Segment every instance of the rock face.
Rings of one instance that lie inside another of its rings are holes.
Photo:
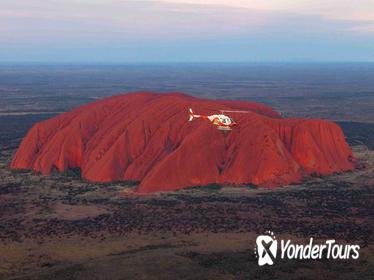
[[[200,186],[213,183],[250,184],[266,187],[274,187],[299,181],[309,174],[325,175],[354,169],[354,158],[339,126],[329,121],[298,119],[284,119],[276,112],[264,105],[239,101],[208,100],[177,93],[164,94],[146,93],[134,93],[112,97],[82,106],[70,112],[64,113],[46,121],[38,123],[31,129],[23,140],[11,163],[12,169],[29,169],[46,174],[54,170],[63,171],[69,168],[80,168],[84,179],[96,182],[105,182],[122,180],[139,181],[138,192],[144,193],[175,190],[191,186]],[[239,124],[231,131],[224,133],[205,120],[197,119],[188,123],[188,111],[190,107],[199,114],[217,114],[217,110],[248,111],[247,113],[226,113]]]

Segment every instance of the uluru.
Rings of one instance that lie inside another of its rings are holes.
[[[239,101],[201,99],[180,93],[159,93],[141,92],[114,96],[93,102],[34,125],[26,135],[11,162],[11,169],[29,169],[46,175],[55,170],[62,171],[73,168],[79,168],[83,179],[94,182],[131,181],[139,182],[136,192],[145,193],[176,190],[188,187],[215,184],[226,184],[232,186],[247,184],[255,185],[259,187],[275,187],[299,182],[310,175],[327,175],[352,170],[355,166],[355,160],[340,127],[335,123],[325,120],[284,118],[270,107],[261,104]],[[232,111],[229,115],[238,123],[231,131],[221,131],[207,121],[201,120],[188,121],[188,108],[193,108],[197,112],[208,115],[215,114],[220,110]]]

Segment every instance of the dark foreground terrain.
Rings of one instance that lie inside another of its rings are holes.
[[[247,187],[230,188],[223,186],[214,186],[146,196],[134,195],[134,186],[125,183],[95,184],[82,181],[74,170],[61,174],[42,176],[28,172],[16,172],[8,169],[9,160],[24,133],[37,117],[23,116],[2,116],[1,126],[7,134],[2,133],[0,161],[0,266],[0,279],[280,279],[332,279],[368,279],[374,274],[374,234],[373,210],[374,196],[374,152],[363,144],[370,146],[372,128],[370,124],[365,129],[354,123],[344,123],[343,127],[359,161],[358,170],[325,178],[315,177],[300,185],[288,186],[274,190],[266,190]],[[256,237],[267,230],[273,230],[277,237],[303,243],[308,242],[311,236],[321,243],[328,239],[335,239],[341,243],[359,244],[361,248],[359,260],[318,260],[310,261],[278,260],[274,266],[259,267],[253,251]],[[50,115],[39,115],[40,120]]]

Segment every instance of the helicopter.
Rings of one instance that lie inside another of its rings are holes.
[[[207,116],[205,115],[196,115],[190,107],[189,110],[189,121],[191,121],[196,118],[200,118],[208,120],[218,129],[221,130],[232,130],[233,127],[237,125],[237,123],[231,118],[223,114],[216,114]]]

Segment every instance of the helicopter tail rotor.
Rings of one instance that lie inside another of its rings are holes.
[[[195,115],[192,109],[190,107],[189,109],[189,121],[191,121],[195,118],[199,118],[202,116],[198,115]]]
[[[194,117],[194,116],[193,112],[191,108],[189,108],[189,121],[192,121]]]

